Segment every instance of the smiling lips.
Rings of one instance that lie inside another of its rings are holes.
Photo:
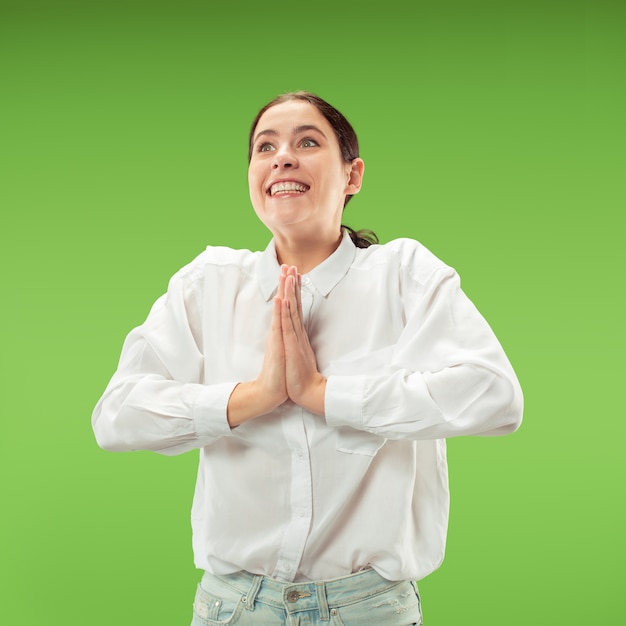
[[[293,181],[286,181],[284,182],[278,182],[271,185],[268,191],[270,196],[274,196],[283,194],[304,193],[309,190],[309,186],[302,183],[297,182]]]

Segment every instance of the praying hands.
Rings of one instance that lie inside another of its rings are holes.
[[[282,265],[277,294],[274,299],[271,326],[267,340],[263,364],[258,377],[253,381],[239,383],[231,395],[228,405],[228,420],[231,427],[272,411],[289,399],[298,405],[314,413],[324,414],[324,399],[326,380],[318,370],[315,355],[310,344],[303,320],[301,301],[301,277],[295,266]]]

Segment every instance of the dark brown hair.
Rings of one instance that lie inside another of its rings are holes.
[[[300,100],[310,103],[321,113],[331,126],[337,138],[343,160],[347,163],[351,163],[354,159],[359,157],[359,147],[357,135],[349,122],[342,113],[317,95],[306,91],[297,91],[279,95],[260,109],[251,126],[249,138],[248,162],[252,156],[254,133],[260,119],[265,112],[272,107],[293,100]],[[342,229],[346,230],[357,247],[363,248],[379,243],[379,239],[373,231],[367,229],[355,230],[342,224]],[[347,195],[344,203],[345,207],[353,195]]]

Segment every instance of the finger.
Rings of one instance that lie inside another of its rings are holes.
[[[288,299],[283,299],[281,302],[281,332],[284,346],[291,345],[293,341],[297,341],[296,329],[295,329],[291,313],[291,307]]]
[[[302,280],[301,274],[299,274],[296,266],[289,267],[288,275],[293,277],[294,282],[293,287],[294,300],[293,304],[295,304],[295,311],[299,316],[302,320],[301,290],[301,286]]]
[[[268,348],[271,352],[271,354],[276,356],[276,358],[282,359],[284,350],[283,333],[282,326],[283,326],[281,309],[283,300],[277,297],[273,300],[273,306],[272,319],[268,344]]]
[[[272,331],[281,331],[281,304],[282,298],[277,296],[273,300],[273,307],[272,314],[271,327]]]
[[[279,276],[278,285],[278,291],[277,293],[278,297],[283,298],[285,297],[285,280],[287,275],[288,269],[287,265],[284,264],[280,266],[281,272]]]
[[[281,274],[278,281],[277,297],[281,299],[285,298],[285,276]]]
[[[301,296],[301,292],[302,278],[301,274],[297,273],[296,295],[297,305],[297,309],[301,320],[303,320],[302,307]]]
[[[290,274],[286,279],[285,288],[286,294],[285,298],[289,304],[289,314],[294,331],[299,335],[303,330],[303,322],[302,322],[300,309],[298,305],[296,279],[294,275]]]

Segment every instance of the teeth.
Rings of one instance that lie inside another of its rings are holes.
[[[283,182],[274,184],[270,188],[270,195],[275,195],[279,193],[288,192],[294,192],[303,193],[307,191],[309,187],[305,185],[295,182]]]

